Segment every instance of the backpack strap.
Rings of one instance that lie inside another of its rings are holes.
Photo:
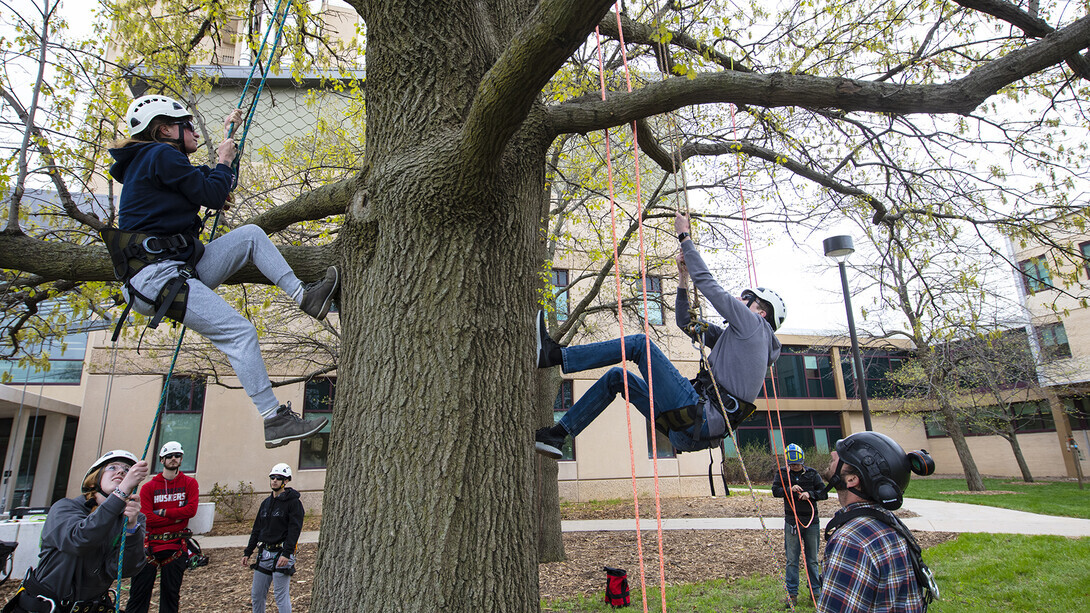
[[[937,585],[934,580],[933,574],[923,561],[921,548],[909,529],[895,516],[870,507],[860,507],[837,515],[828,522],[825,531],[825,538],[827,543],[834,532],[849,521],[858,517],[869,517],[877,520],[888,526],[904,539],[909,552],[909,557],[917,583],[925,606],[935,600],[940,599],[940,593]]]

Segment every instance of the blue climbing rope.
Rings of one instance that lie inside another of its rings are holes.
[[[242,95],[236,108],[242,108],[254,76],[261,63],[270,32],[276,26],[276,35],[273,40],[270,52],[244,122],[243,131],[237,146],[237,152],[232,164],[234,175],[232,183],[232,191],[237,187],[241,155],[251,124],[256,113],[257,105],[273,63],[273,59],[278,48],[291,6],[293,0],[278,0],[269,26],[264,35],[249,76],[245,82]],[[140,460],[145,460],[156,431],[161,420],[170,383],[187,329],[183,323],[173,354],[150,431]],[[116,592],[115,613],[121,613],[121,581],[123,574],[123,567],[126,535],[128,534],[128,517],[123,522],[118,558],[117,577],[118,584]],[[221,216],[221,210],[216,210],[211,231],[209,235],[209,241],[214,240]],[[234,134],[236,127],[233,123],[229,129],[229,136]],[[201,225],[207,222],[207,213]],[[282,4],[284,8],[283,14],[279,11]]]
[[[239,142],[236,156],[233,162],[232,167],[235,172],[232,190],[237,184],[239,173],[239,166],[246,138],[257,109],[257,103],[263,91],[268,75],[272,68],[275,55],[280,43],[284,27],[291,8],[292,0],[278,0],[269,26],[264,35],[255,60],[252,64],[251,71],[244,85],[243,90],[236,108],[242,108],[245,101],[255,74],[261,63],[265,50],[269,35],[274,27],[279,23],[265,67],[262,71],[260,80],[249,107],[243,126],[243,132]],[[229,134],[233,135],[236,127],[232,124]],[[282,15],[279,8],[284,4],[284,10]]]

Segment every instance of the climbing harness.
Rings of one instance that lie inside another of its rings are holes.
[[[196,266],[204,252],[204,245],[199,239],[181,234],[163,237],[105,227],[99,232],[110,254],[115,278],[122,283],[128,294],[128,300],[115,328],[111,340],[116,342],[135,300],[140,300],[153,306],[155,311],[147,327],[155,330],[163,318],[167,317],[181,324],[185,315],[189,291],[188,280],[197,277]],[[153,299],[137,291],[130,281],[143,267],[167,260],[178,260],[182,263],[178,270],[178,274],[166,283]]]

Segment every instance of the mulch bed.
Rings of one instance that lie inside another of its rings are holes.
[[[666,583],[671,585],[697,582],[717,578],[734,578],[757,574],[780,574],[782,561],[782,501],[759,495],[757,499],[770,530],[665,530],[662,544]],[[570,598],[578,594],[601,594],[605,583],[604,565],[628,569],[630,585],[636,593],[641,588],[636,534],[629,532],[564,533],[567,561],[541,564],[539,568],[539,590],[542,599]],[[241,551],[230,549],[205,550],[211,561],[208,566],[187,572],[182,589],[181,608],[183,612],[233,613],[248,611],[252,571],[240,565]],[[753,499],[746,493],[737,492],[728,498],[662,499],[662,517],[748,517],[756,515]],[[297,571],[292,580],[293,613],[308,613],[317,552],[317,544],[303,544],[297,554]],[[604,509],[594,504],[564,506],[563,519],[623,519],[633,517],[631,504],[610,505]],[[657,534],[653,523],[642,534],[646,583],[650,587],[660,583]],[[915,535],[924,548],[955,538],[957,534],[920,532]],[[250,523],[217,522],[214,534],[249,533]],[[18,587],[18,581],[9,581],[0,586],[0,602],[6,602]],[[820,516],[829,517],[838,505],[835,500],[818,503]],[[641,504],[641,516],[655,517],[654,500]],[[308,518],[307,530],[319,528],[321,518]],[[151,612],[158,612],[156,587]],[[275,610],[270,592],[267,611]]]

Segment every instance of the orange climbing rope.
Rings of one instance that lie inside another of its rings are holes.
[[[622,306],[620,263],[616,225],[616,199],[612,161],[612,148],[607,128],[605,134],[606,163],[609,189],[611,225],[618,324],[621,346],[621,360],[626,363],[625,335]],[[640,527],[639,501],[635,467],[635,457],[630,410],[630,400],[627,369],[622,369],[622,376],[630,457],[641,592],[644,612],[648,612],[647,603],[646,572],[643,556],[643,545]],[[652,428],[651,440],[659,556],[661,611],[666,611],[663,539],[658,465],[657,439]],[[742,162],[738,157],[738,190],[742,216],[742,227],[748,277],[752,287],[758,287],[756,269],[742,182]],[[642,211],[636,210],[637,220],[644,333],[647,345],[646,350],[650,352],[649,316],[647,298],[647,270]],[[619,10],[615,9],[618,31],[618,40],[625,72],[627,91],[632,92],[632,84],[624,38],[624,32]],[[743,475],[755,505],[766,540],[773,554],[776,555],[745,464],[738,449]],[[632,142],[637,206],[642,201],[637,129],[632,123]],[[770,435],[773,431],[771,417],[773,410],[780,426],[781,440],[783,431],[773,368],[772,373],[772,397],[776,401],[772,407],[766,387],[765,394]],[[600,32],[595,28],[601,96],[606,99],[605,71]],[[682,172],[683,189],[674,191],[683,193],[685,200],[685,217],[689,218],[687,179],[679,152],[675,164],[675,185],[678,169]],[[655,424],[653,384],[649,368],[647,380],[650,408],[650,423]],[[737,142],[735,107],[731,105],[731,124]],[[729,438],[737,440],[730,422],[726,420]],[[792,498],[790,504],[798,524],[798,517]],[[698,309],[699,301],[694,288],[694,304]],[[812,585],[810,587],[811,598],[816,600]],[[703,360],[704,350],[701,336],[701,354]],[[775,454],[779,469],[779,454]],[[660,69],[665,73],[666,67],[660,65]],[[718,395],[718,384],[713,387]],[[671,126],[676,127],[671,118]]]
[[[608,129],[605,130],[606,162],[610,201],[611,231],[617,304],[617,314],[621,347],[621,363],[628,361],[626,355],[619,253],[616,226],[616,198],[612,162],[612,150]],[[630,410],[630,394],[627,369],[622,367],[622,376],[630,457],[631,480],[633,491],[641,594],[644,612],[647,612],[646,570],[643,558],[643,545],[640,527],[639,498],[636,478],[635,457]],[[657,457],[656,437],[652,436],[652,457],[654,477],[660,570],[660,593],[662,597],[662,610],[666,612],[662,529]],[[646,259],[643,235],[642,216],[637,210],[641,275],[642,280],[645,336],[649,345],[646,285]],[[602,99],[606,97],[604,60],[602,50],[600,32],[596,29],[597,54],[599,62],[600,86]],[[654,424],[654,405],[653,382],[649,368],[647,382],[650,401],[650,421]],[[638,155],[634,154],[636,165],[637,204],[641,199],[639,178]],[[625,56],[626,77],[628,76],[627,61]],[[623,36],[620,45],[623,51]],[[631,80],[628,87],[631,91]]]

